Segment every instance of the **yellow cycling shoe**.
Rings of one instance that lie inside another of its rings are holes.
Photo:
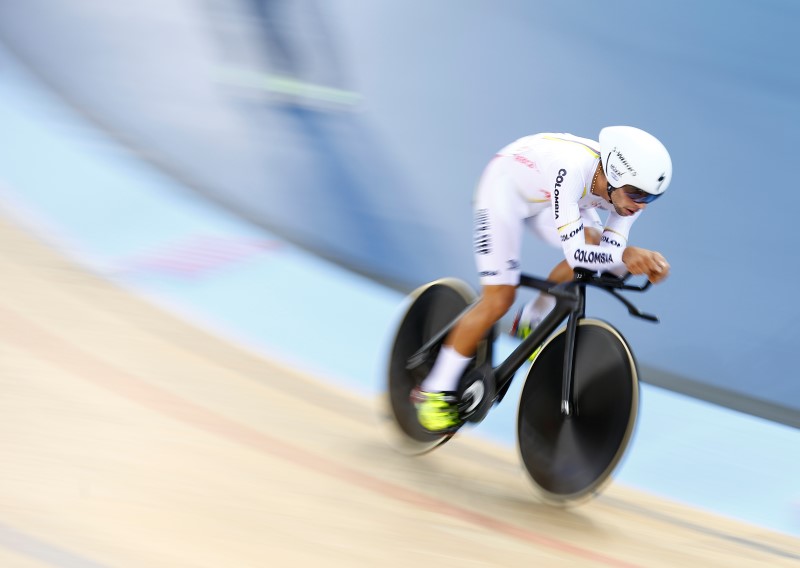
[[[415,406],[419,423],[428,431],[434,433],[446,433],[457,429],[462,423],[460,416],[458,405],[459,400],[455,392],[440,391],[436,392],[428,392],[417,388],[412,393],[412,401]]]
[[[522,310],[519,310],[516,315],[509,334],[521,340],[525,339],[531,334],[533,329],[539,324],[539,321],[533,322],[522,322],[521,320]],[[534,360],[541,350],[544,344],[538,346],[536,350],[532,353],[528,359],[530,361]]]

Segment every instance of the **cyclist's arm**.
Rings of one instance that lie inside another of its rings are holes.
[[[625,263],[626,250],[628,247],[628,238],[631,227],[640,214],[640,212],[630,216],[622,216],[611,210],[608,216],[603,232],[601,236],[599,246],[605,248],[609,248],[615,251],[623,262],[623,266],[613,268],[609,271],[621,277],[628,269]]]
[[[602,233],[600,245],[587,244],[585,236],[583,222],[577,201],[569,202],[560,199],[558,213],[554,212],[555,221],[567,263],[573,268],[584,268],[596,271],[606,271],[617,272],[626,270],[622,257],[627,239],[627,232],[624,239],[607,228]],[[612,240],[620,246],[611,243]]]

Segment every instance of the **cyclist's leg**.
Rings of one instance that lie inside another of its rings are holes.
[[[490,285],[483,286],[480,298],[473,308],[463,316],[448,336],[445,345],[451,345],[459,354],[472,357],[480,340],[490,331],[492,327],[512,307],[516,294],[516,286],[508,285]]]
[[[495,161],[488,167],[477,188],[474,201],[474,255],[482,289],[481,295],[474,307],[464,315],[447,337],[439,357],[431,373],[423,382],[423,391],[434,384],[438,390],[455,390],[466,363],[473,355],[479,342],[513,304],[520,275],[520,255],[525,218],[528,214],[527,204],[521,199],[511,178],[505,174],[502,162]],[[457,364],[456,357],[461,357]]]
[[[528,214],[527,204],[520,198],[512,179],[504,173],[502,163],[496,162],[489,166],[476,191],[474,203],[474,255],[482,290],[478,302],[456,325],[445,341],[445,346],[449,346],[464,357],[472,357],[478,343],[492,327],[513,305],[521,273],[520,257],[525,218]]]
[[[492,327],[510,308],[513,303],[516,290],[515,286],[504,285],[483,287],[481,296],[474,306],[457,322],[445,341],[430,372],[414,395],[420,424],[432,433],[452,429],[461,424],[463,418],[459,411],[458,385],[474,354],[480,341],[491,331]]]
[[[421,424],[430,430],[440,430],[435,426],[450,427],[444,425],[453,422],[455,397],[459,382],[480,341],[513,304],[520,275],[520,252],[526,206],[515,190],[512,182],[500,171],[494,170],[484,176],[476,192],[474,226],[475,257],[483,292],[472,309],[465,314],[449,334],[430,373],[422,383],[419,393],[418,412]]]

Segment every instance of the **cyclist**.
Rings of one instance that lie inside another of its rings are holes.
[[[564,133],[543,133],[524,137],[503,148],[485,168],[474,197],[474,251],[482,289],[478,303],[457,322],[446,339],[429,374],[412,396],[420,424],[430,432],[446,432],[457,428],[462,422],[458,407],[457,386],[480,341],[513,305],[520,276],[520,256],[523,231],[526,226],[549,244],[562,248],[566,258],[550,272],[549,279],[558,282],[571,281],[574,268],[580,267],[601,272],[643,274],[655,284],[667,277],[670,267],[665,258],[658,252],[628,245],[629,230],[646,206],[665,192],[672,178],[672,161],[664,145],[649,133],[631,126],[612,126],[601,129],[598,142]],[[551,296],[543,294],[523,308],[515,319],[512,333],[524,338],[555,304]],[[601,222],[597,209],[609,212],[605,224]]]

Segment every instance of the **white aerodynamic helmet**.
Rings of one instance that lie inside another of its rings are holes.
[[[666,148],[657,138],[638,128],[627,126],[612,126],[601,129],[599,139],[603,169],[611,187],[616,188],[629,184],[647,194],[637,201],[650,202],[665,192],[672,178],[672,161]]]

